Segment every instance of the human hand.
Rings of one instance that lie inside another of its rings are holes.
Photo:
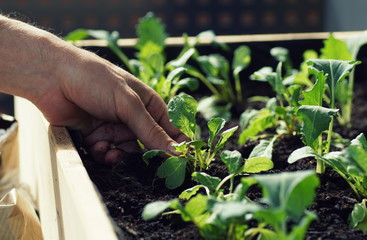
[[[174,153],[172,143],[186,139],[181,132],[170,124],[165,103],[152,89],[122,69],[88,51],[76,47],[44,31],[19,22],[13,23],[10,35],[14,40],[5,39],[2,46],[5,51],[17,66],[12,66],[10,61],[0,63],[7,66],[9,70],[3,74],[5,80],[12,78],[4,87],[4,91],[9,93],[27,98],[37,106],[52,125],[65,126],[75,130],[79,130],[85,138],[87,149],[98,162],[114,163],[126,153],[139,150],[136,139],[140,140],[148,149],[159,149]],[[15,39],[18,44],[13,52],[6,50],[13,46]]]

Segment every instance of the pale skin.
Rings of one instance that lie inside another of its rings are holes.
[[[178,130],[170,124],[165,103],[152,89],[124,70],[88,51],[78,48],[54,35],[48,32],[19,21],[8,18],[0,15],[0,91],[6,93],[26,98],[36,105],[51,124],[58,126],[64,126],[81,132],[88,151],[96,161],[112,164],[123,158],[126,153],[134,152],[139,150],[136,139],[140,140],[147,149],[159,149],[175,154],[172,145],[187,138]]]

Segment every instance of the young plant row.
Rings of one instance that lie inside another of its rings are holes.
[[[346,42],[335,39],[332,34],[326,41],[319,54],[311,49],[304,53],[304,60],[299,69],[294,69],[287,49],[278,47],[271,50],[271,54],[278,62],[276,69],[266,66],[253,73],[250,79],[269,83],[275,94],[273,98],[259,96],[243,100],[245,86],[240,74],[251,63],[251,51],[245,44],[234,50],[232,62],[219,54],[201,55],[197,46],[205,39],[225,51],[231,50],[227,45],[217,42],[213,31],[206,31],[196,36],[193,41],[184,34],[185,42],[179,55],[174,60],[168,60],[165,54],[167,34],[164,26],[151,12],[140,20],[137,29],[138,40],[136,46],[137,52],[135,58],[129,59],[118,45],[119,33],[100,30],[79,29],[69,34],[65,39],[75,41],[91,37],[108,41],[108,46],[119,58],[128,70],[155,90],[168,104],[168,113],[173,125],[180,129],[190,140],[174,146],[178,156],[158,150],[152,150],[145,153],[143,159],[148,165],[151,158],[163,155],[167,157],[157,170],[157,177],[165,179],[166,188],[175,189],[184,183],[186,176],[190,176],[198,185],[184,191],[176,200],[154,202],[146,206],[143,215],[144,219],[150,219],[169,209],[171,214],[180,214],[184,221],[192,221],[200,230],[201,235],[206,239],[303,239],[310,222],[316,218],[315,214],[307,211],[313,200],[318,182],[317,177],[313,171],[264,175],[257,174],[273,168],[271,157],[274,143],[281,134],[300,135],[305,146],[296,150],[287,159],[290,164],[307,157],[314,157],[317,161],[316,172],[322,174],[326,167],[330,167],[346,180],[361,201],[352,212],[349,221],[351,226],[359,228],[367,233],[367,210],[366,206],[367,190],[367,142],[363,134],[351,141],[343,139],[333,130],[336,123],[350,128],[352,109],[355,67],[361,63],[356,60],[359,50],[367,41],[365,36],[351,39]],[[239,126],[224,130],[225,123],[231,118],[231,108],[237,104],[260,100],[265,102],[265,107],[261,109],[249,109],[241,114]],[[239,152],[225,150],[225,145],[239,127],[241,132],[237,141],[239,145],[252,140],[260,141],[246,160]],[[218,155],[227,168],[228,176],[223,179],[209,175],[205,172]],[[207,121],[209,136],[207,140],[202,140],[199,127],[196,122],[196,115],[199,110]],[[184,91],[192,92],[198,89],[203,84],[212,94],[201,98],[198,102]],[[262,199],[251,200],[248,195],[255,184],[262,190]],[[337,141],[344,144],[335,151],[330,151]]]

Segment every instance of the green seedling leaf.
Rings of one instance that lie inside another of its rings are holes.
[[[168,104],[168,113],[171,123],[178,128],[187,136],[191,139],[195,140],[196,119],[197,107],[197,103],[195,99],[190,96],[186,94],[181,94],[183,95],[176,96],[171,99]]]
[[[197,225],[200,227],[208,216],[207,215],[203,215],[207,210],[207,197],[200,194],[196,195],[196,196],[189,200],[184,209],[182,212],[181,216],[184,221],[192,221]]]
[[[296,220],[304,214],[306,208],[312,204],[314,197],[316,188],[319,184],[319,181],[314,171],[310,170],[305,171],[289,172],[284,172],[279,174],[263,175],[255,175],[254,177],[263,188],[263,197],[262,201],[268,205],[270,210],[273,209],[278,209],[278,211],[285,213],[288,218],[292,220]]]
[[[201,68],[207,75],[212,77],[216,77],[220,79],[224,79],[227,78],[229,71],[229,64],[225,57],[219,54],[209,54],[211,55],[203,56],[198,56],[197,60]]]
[[[245,163],[243,170],[243,172],[250,173],[259,173],[263,171],[267,171],[273,168],[274,166],[273,162],[268,158],[264,157],[257,157],[255,158],[251,158],[246,160]]]
[[[224,150],[220,155],[220,157],[223,162],[226,166],[228,170],[229,174],[237,174],[241,172],[242,172],[242,157],[241,153],[235,150],[235,151]]]
[[[322,157],[318,155],[316,151],[309,146],[304,146],[304,147],[297,149],[291,153],[289,157],[288,158],[288,163],[292,164],[293,163],[299,160],[309,157]]]
[[[195,48],[189,48],[177,59],[173,60],[168,63],[168,66],[171,66],[175,68],[178,67],[183,67],[187,62],[194,54],[196,52]]]
[[[261,157],[265,157],[269,159],[273,159],[272,158],[273,145],[276,139],[274,136],[270,141],[266,140],[261,140],[259,144],[256,146],[254,148],[250,154],[249,159],[254,158]]]
[[[331,109],[318,106],[302,105],[304,106],[300,106],[296,114],[302,119],[303,123],[301,131],[302,131],[302,139],[308,146],[312,146],[320,134],[324,131],[328,129],[332,118],[332,116],[336,116],[338,111],[337,109]]]
[[[250,138],[255,136],[259,133],[273,126],[274,124],[274,118],[269,109],[265,108],[261,110],[260,110],[257,115],[256,117],[252,117],[252,119],[247,127],[240,135],[238,140],[238,144],[243,144]]]
[[[245,198],[247,192],[250,187],[257,183],[257,182],[254,178],[250,177],[243,177],[245,178],[241,178],[241,180],[240,184],[238,184],[234,191],[234,193],[233,200],[238,201],[244,199],[244,196]]]
[[[166,154],[166,152],[161,150],[149,150],[144,153],[142,157],[144,162],[148,165],[149,164],[149,160],[152,158],[156,157],[158,155],[162,154]]]
[[[287,61],[289,53],[288,49],[281,47],[275,47],[270,50],[270,53],[277,61],[281,62],[283,62]]]
[[[190,188],[183,191],[179,196],[180,199],[184,199],[187,200],[191,198],[192,196],[196,195],[198,191],[202,188],[206,188],[206,186],[202,185],[197,185],[195,186]]]
[[[229,139],[234,133],[238,128],[238,126],[236,126],[232,128],[226,130],[221,133],[221,136],[219,140],[214,149],[214,153],[216,153],[223,148]]]
[[[327,76],[322,72],[318,72],[316,78],[317,76],[317,80],[315,84],[312,88],[311,90],[302,92],[303,96],[303,100],[302,100],[298,102],[302,105],[307,105],[322,106],[323,98],[326,89],[325,87],[325,83]]]
[[[214,45],[219,47],[224,50],[230,50],[229,46],[227,44],[223,43],[217,41],[215,33],[211,30],[206,30],[208,31],[204,31],[198,34],[196,38],[197,38],[197,42],[200,43],[206,42]]]
[[[298,224],[294,226],[292,230],[287,239],[301,240],[305,239],[306,233],[308,228],[312,221],[316,220],[317,219],[317,215],[315,213],[308,211],[306,211],[306,214]]]
[[[220,221],[227,222],[231,219],[240,217],[244,217],[247,213],[251,213],[260,210],[258,206],[245,200],[241,200],[243,201],[235,201],[237,202],[232,201],[220,202],[218,201],[214,203],[212,209],[213,215],[217,217]]]
[[[259,144],[254,148],[250,154],[249,158],[246,160],[244,166],[243,171],[247,173],[258,173],[263,171],[267,171],[273,168],[274,166],[272,159],[273,144],[274,144],[276,138],[274,137],[273,139],[269,141],[265,140],[261,140]]]
[[[220,178],[211,176],[203,172],[193,172],[192,175],[192,179],[202,185],[206,186],[209,190],[214,191],[217,187],[221,181],[221,179]]]
[[[321,72],[328,76],[327,77],[326,82],[329,87],[330,92],[331,96],[335,96],[336,87],[337,83],[343,80],[352,70],[356,65],[360,63],[359,61],[345,61],[329,59],[311,59],[307,61],[307,63],[311,72],[312,73],[316,75]]]
[[[235,50],[232,65],[232,69],[234,74],[237,75],[244,69],[247,68],[251,61],[251,51],[249,47],[247,46],[240,46]]]
[[[348,49],[346,42],[336,39],[335,39],[333,34],[330,34],[328,39],[324,41],[324,46],[321,50],[321,54],[320,58],[325,59],[331,59],[348,61],[352,60],[352,55],[350,51]]]
[[[65,41],[77,41],[86,39],[89,35],[89,34],[87,29],[77,29],[67,34],[64,38]]]
[[[279,62],[276,69],[276,72],[273,72],[273,69],[270,67],[264,67],[252,74],[250,77],[251,80],[255,80],[259,81],[268,82],[271,86],[274,92],[281,95],[285,91],[285,87],[283,83],[282,74],[282,62]]]
[[[200,100],[198,106],[198,111],[202,113],[203,117],[207,120],[211,120],[210,119],[219,117],[225,119],[226,121],[230,119],[232,115],[231,114],[230,110],[232,106],[232,104],[230,103],[222,104],[221,105],[216,96],[213,95],[209,97],[205,97]]]
[[[180,76],[186,72],[186,69],[183,67],[178,67],[171,71],[170,72],[167,77],[166,81],[171,82],[172,82],[177,78],[182,77]]]
[[[366,43],[367,45],[367,34],[365,33],[359,35],[351,37],[346,40],[346,43],[350,52],[352,53],[352,60],[356,60],[358,54],[362,46],[363,47]]]
[[[162,47],[157,44],[153,42],[149,41],[150,42],[147,42],[143,45],[142,45],[138,54],[139,59],[143,61],[144,60],[145,60],[151,65],[155,65],[150,62],[153,59],[151,58],[149,59],[150,56],[154,54],[158,56],[161,60],[160,61],[162,66],[161,68],[163,69],[164,62],[163,58],[164,59],[162,52],[163,51]]]
[[[350,227],[362,230],[365,233],[367,233],[367,209],[366,205],[367,199],[363,199],[361,203],[357,204],[355,204],[352,212],[348,218],[348,223]]]
[[[186,169],[187,162],[190,160],[189,158],[171,157],[167,159],[163,162],[163,163],[157,170],[157,176],[161,178],[165,178],[165,183],[166,187],[170,189],[174,189],[182,185],[184,181],[185,177]]]
[[[362,133],[360,134],[356,137],[356,138],[351,141],[351,145],[353,146],[357,146],[365,150],[366,152],[367,150],[367,141],[364,134]]]
[[[210,120],[207,125],[209,130],[209,134],[208,145],[210,148],[213,146],[213,142],[215,138],[223,128],[226,122],[225,119],[216,117]]]
[[[179,203],[177,199],[171,199],[173,200],[165,201],[157,201],[147,204],[144,208],[142,213],[142,217],[145,221],[150,220],[154,218],[159,215],[167,209],[172,207],[175,208]]]
[[[167,38],[167,34],[165,31],[165,27],[158,18],[156,18],[152,12],[148,12],[144,17],[140,19],[138,25],[136,29],[138,38],[138,42],[137,42],[136,46],[139,50],[148,42],[152,42],[159,46],[163,49],[165,45],[165,39]]]
[[[179,90],[180,89],[186,87],[191,91],[194,91],[198,89],[199,87],[199,82],[196,78],[192,78],[188,77],[186,78],[181,79],[174,85],[177,86]]]
[[[367,151],[357,146],[350,146],[346,149],[345,154],[345,158],[344,156],[343,161],[347,161],[346,163],[348,167],[347,168],[348,173],[349,173],[354,176],[367,176]]]
[[[247,128],[247,127],[250,123],[257,115],[259,111],[260,110],[254,109],[246,109],[240,116],[239,125],[241,130],[243,130]]]

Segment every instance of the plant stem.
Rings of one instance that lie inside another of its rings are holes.
[[[218,91],[214,86],[214,85],[209,82],[206,78],[205,76],[198,72],[188,69],[187,72],[189,74],[195,77],[196,77],[202,81],[209,89],[213,94],[220,98],[221,96],[221,95]]]
[[[126,66],[130,72],[130,73],[135,74],[134,71],[134,69],[131,65],[129,61],[129,58],[120,50],[121,49],[115,46],[116,45],[109,44],[109,47],[119,58]]]
[[[318,159],[316,159],[317,163],[316,168],[316,172],[320,174],[323,174],[325,171],[325,167],[324,162]],[[322,136],[321,134],[318,138],[319,142],[318,147],[318,153],[321,157],[322,155],[322,149],[323,151],[322,147],[323,139],[322,141]]]
[[[236,93],[237,97],[236,95],[237,99],[237,103],[242,103],[242,91],[241,86],[240,79],[238,74],[234,74],[235,84]]]
[[[234,174],[229,174],[231,175],[226,176],[218,185],[215,190],[215,192],[218,192],[225,182],[226,182],[230,179],[234,177]]]

